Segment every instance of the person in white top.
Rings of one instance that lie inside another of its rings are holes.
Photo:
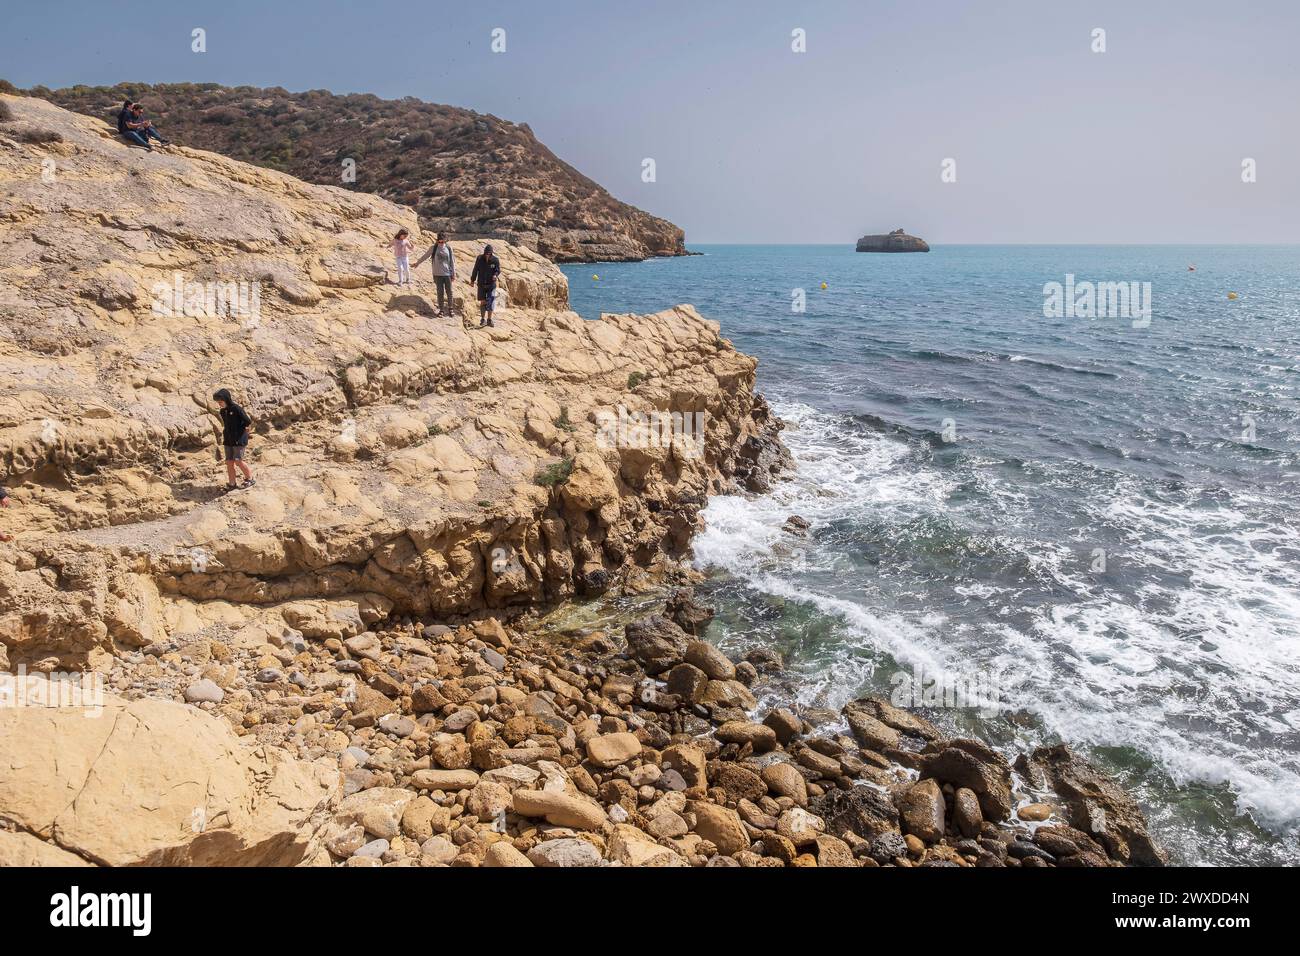
[[[411,285],[409,258],[413,245],[409,238],[409,231],[404,228],[397,233],[392,242],[392,248],[396,260],[397,274],[397,285]]]

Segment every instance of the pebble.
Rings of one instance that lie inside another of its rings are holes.
[[[1031,803],[1021,807],[1017,811],[1017,816],[1022,820],[1033,822],[1038,822],[1046,820],[1052,815],[1053,809],[1050,804],[1042,803]]]
[[[575,867],[598,866],[601,861],[601,855],[591,843],[574,838],[563,838],[540,843],[528,852],[527,859],[538,867]]]
[[[353,855],[355,857],[360,857],[379,858],[390,849],[390,841],[384,838],[380,838],[369,842],[357,849]]]
[[[212,680],[202,679],[188,686],[184,692],[185,700],[191,703],[211,703],[218,704],[222,702],[226,693],[216,684]]]

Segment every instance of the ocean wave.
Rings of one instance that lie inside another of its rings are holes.
[[[1032,493],[1008,481],[999,459],[971,454],[956,467],[938,464],[915,448],[931,436],[870,415],[833,416],[809,406],[776,404],[775,411],[795,424],[786,435],[797,465],[792,478],[757,500],[730,495],[711,500],[695,549],[697,565],[732,575],[755,593],[795,603],[834,621],[833,635],[795,655],[802,700],[835,707],[879,681],[882,667],[977,668],[1001,674],[1012,686],[1014,708],[1033,716],[1032,728],[992,728],[1023,747],[1061,738],[1096,753],[1135,748],[1175,787],[1224,787],[1235,796],[1224,806],[1283,838],[1300,827],[1300,763],[1296,746],[1300,709],[1300,607],[1293,556],[1286,549],[1296,529],[1257,519],[1230,491],[1148,480],[1079,462],[1025,466],[1031,477],[1074,492],[1069,502],[1093,527],[1056,540],[1035,533]],[[1215,838],[1193,841],[1176,828],[1166,834],[1187,860],[1201,860]],[[811,521],[808,540],[795,540],[781,526],[791,513]],[[1105,572],[1097,572],[1092,538],[1107,542]],[[1150,800],[1171,799],[1155,788]]]
[[[1068,372],[1075,374],[1117,380],[1122,377],[1119,373],[1104,370],[1090,369],[1077,366],[1066,365],[1048,360],[1035,358],[1017,354],[1006,356],[1007,360],[1013,363],[1024,363],[1056,371]]]

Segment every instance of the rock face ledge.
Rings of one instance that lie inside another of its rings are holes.
[[[388,241],[404,225],[424,245],[412,211],[369,195],[307,184],[288,176],[183,147],[151,154],[122,145],[107,125],[34,98],[0,97],[10,116],[0,126],[0,475],[18,503],[3,516],[14,542],[0,544],[0,663],[93,668],[119,651],[207,629],[295,630],[314,638],[348,638],[392,614],[445,615],[554,602],[576,593],[599,593],[619,578],[683,555],[708,495],[741,485],[761,489],[783,458],[775,421],[753,389],[755,366],[691,308],[588,322],[567,309],[567,280],[548,260],[526,249],[502,246],[502,313],[494,330],[434,316],[428,272],[414,289],[387,284]],[[213,460],[221,437],[210,395],[228,387],[256,420],[249,454],[257,487],[223,495],[224,469]],[[176,285],[242,283],[259,288],[257,315],[194,316],[171,296]],[[634,413],[687,416],[698,432],[690,437],[630,424],[613,435],[607,425],[620,407]],[[452,244],[463,278],[478,245]]]
[[[1163,862],[1137,806],[1108,779],[1060,748],[1009,761],[976,740],[950,739],[922,717],[869,697],[834,712],[758,706],[787,682],[777,653],[758,648],[736,661],[702,638],[714,613],[681,590],[659,612],[598,631],[531,621],[533,608],[622,583],[629,590],[671,576],[708,494],[740,486],[763,489],[786,460],[776,421],[753,390],[754,364],[689,307],[586,323],[567,309],[565,278],[537,253],[504,247],[501,326],[483,331],[432,316],[426,290],[385,285],[383,248],[398,226],[416,229],[412,211],[185,148],[147,155],[119,144],[103,124],[33,99],[0,98],[0,479],[17,503],[0,517],[14,541],[0,543],[0,694],[50,700],[60,668],[102,678],[105,693],[59,706],[0,707],[0,865],[98,865],[1055,867]],[[254,415],[256,487],[222,495],[210,393],[229,386]],[[214,317],[154,307],[178,272],[184,280],[259,282],[255,315]],[[599,417],[619,404],[630,412],[700,413],[699,439],[652,441],[633,420],[610,442]],[[462,271],[474,249],[454,246]]]
[[[856,243],[856,252],[877,252],[892,253],[915,252],[929,252],[931,247],[922,239],[906,234],[903,229],[899,228],[887,234],[879,235],[868,235],[861,237]]]

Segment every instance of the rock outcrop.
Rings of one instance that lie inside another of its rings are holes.
[[[12,665],[96,667],[120,651],[190,634],[302,635],[311,640],[351,638],[391,615],[446,615],[558,601],[575,593],[598,593],[634,569],[658,567],[685,552],[707,496],[743,483],[758,489],[783,458],[776,422],[753,391],[755,366],[691,308],[588,322],[568,310],[565,277],[538,253],[503,245],[501,311],[495,329],[433,315],[431,281],[401,288],[387,282],[388,242],[400,226],[425,243],[410,209],[182,147],[149,154],[122,144],[105,124],[33,98],[3,97],[11,115],[0,134],[0,477],[16,498],[3,520],[17,540],[0,546],[0,642]],[[249,455],[258,485],[226,495],[212,392],[228,387],[256,421]],[[452,243],[463,278],[479,247]]]
[[[501,239],[533,250],[554,261],[630,261],[686,254],[683,229],[614,198],[607,190],[554,155],[527,126],[469,110],[410,99],[386,100],[367,94],[336,95],[320,90],[292,94],[286,90],[182,83],[151,86],[142,84],[29,91],[68,109],[111,120],[127,96],[144,101],[153,120],[173,141],[293,174],[307,181],[368,192],[416,209],[422,229],[464,239]],[[345,181],[343,163],[352,161]]]
[[[930,247],[925,241],[917,237],[906,234],[903,229],[899,228],[887,234],[862,236],[856,243],[856,252],[875,252],[892,253],[915,252],[930,252]]]
[[[1064,805],[1064,816],[1071,827],[1086,834],[1105,848],[1105,852],[1116,859],[1142,866],[1161,866],[1167,862],[1167,854],[1155,842],[1148,831],[1146,821],[1135,800],[1104,773],[1072,753],[1065,744],[1039,748],[1027,757],[1023,755],[1016,761],[1016,769],[1034,785],[1056,793]]]
[[[0,817],[17,829],[0,832],[0,857],[22,865],[297,865],[322,850],[315,840],[340,794],[341,776],[336,766],[299,762],[275,748],[247,749],[226,722],[180,703],[146,698],[127,701],[112,695],[79,695],[60,706],[0,706]],[[29,676],[26,685],[45,683],[43,677]],[[24,699],[35,699],[36,688],[29,686]]]
[[[788,459],[776,420],[753,390],[755,365],[690,308],[585,322],[568,310],[564,276],[535,252],[505,247],[499,327],[483,330],[433,315],[426,288],[387,285],[383,249],[398,226],[417,229],[410,210],[183,147],[151,155],[122,146],[101,123],[34,99],[0,98],[0,479],[14,494],[0,551],[0,695],[63,688],[42,673],[66,668],[100,680],[64,706],[0,707],[0,864],[445,866],[1052,867],[1159,861],[1136,805],[1071,756],[1039,752],[1018,762],[1031,793],[1000,754],[876,697],[851,702],[841,713],[760,704],[789,685],[778,653],[755,647],[738,661],[706,639],[714,611],[696,600],[680,562],[708,495],[740,487],[764,489]],[[254,486],[223,494],[211,393],[227,386],[254,416]],[[668,604],[649,611],[641,598],[623,626],[563,627],[564,598],[619,587],[623,596],[666,585]],[[208,315],[206,283],[256,283],[257,307]],[[453,247],[463,271],[473,250]]]

